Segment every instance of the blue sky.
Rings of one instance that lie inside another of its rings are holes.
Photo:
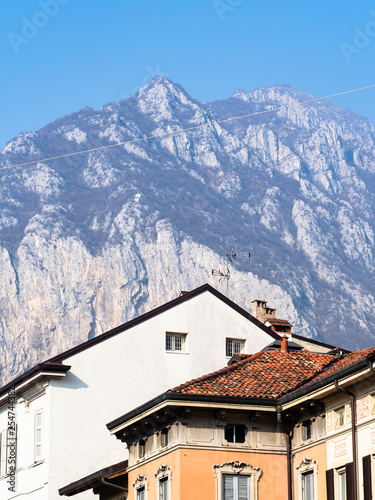
[[[317,97],[368,85],[375,84],[375,5],[373,1],[341,1],[317,0],[313,2],[240,0],[93,0],[10,0],[2,2],[0,21],[0,51],[2,74],[0,81],[0,148],[20,132],[36,130],[51,121],[86,106],[98,108],[108,102],[125,98],[148,82],[156,74],[162,74],[182,85],[193,98],[206,101],[227,98],[239,88],[250,90],[279,83],[288,84]],[[361,113],[375,122],[375,88],[367,91],[333,99],[335,103]]]

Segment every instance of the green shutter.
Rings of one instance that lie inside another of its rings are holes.
[[[346,486],[347,496],[348,500],[354,498],[355,498],[355,488],[354,467],[353,462],[346,464],[345,469],[346,467]]]
[[[334,500],[334,473],[333,469],[330,469],[326,471],[326,484],[327,496],[327,500]]]
[[[362,458],[363,465],[363,482],[364,496],[364,500],[372,500],[372,486],[371,465],[371,457],[372,456],[368,455]]]

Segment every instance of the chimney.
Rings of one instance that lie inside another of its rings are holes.
[[[252,301],[252,315],[257,319],[263,323],[264,323],[269,319],[274,319],[275,315],[276,309],[271,308],[267,307],[267,301],[257,299]]]
[[[283,335],[281,341],[281,352],[287,353],[288,351],[288,337],[285,335]]]

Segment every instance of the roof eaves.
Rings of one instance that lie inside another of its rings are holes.
[[[26,380],[36,374],[43,371],[56,372],[56,373],[60,372],[64,373],[70,370],[71,366],[60,363],[53,362],[47,361],[34,366],[30,369],[20,375],[10,382],[3,386],[0,390],[0,396],[8,392],[10,389],[15,388],[22,382]]]
[[[102,483],[101,479],[114,474],[121,472],[125,472],[128,466],[128,462],[126,459],[125,461],[109,466],[76,481],[70,484],[59,489],[60,496],[72,496],[78,493],[100,486]]]
[[[106,424],[107,428],[111,431],[116,428],[125,424],[129,421],[133,421],[137,417],[142,415],[148,411],[166,401],[170,402],[172,407],[174,401],[178,402],[182,401],[189,402],[236,404],[264,406],[275,406],[279,401],[275,398],[253,398],[231,396],[213,395],[199,394],[179,393],[166,392],[162,394],[131,411]]]

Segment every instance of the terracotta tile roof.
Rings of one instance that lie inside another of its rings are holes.
[[[375,354],[375,347],[371,347],[349,353],[342,358],[337,360],[333,365],[325,367],[323,371],[314,378],[314,381],[322,379],[330,375],[338,372],[343,369],[348,367]]]
[[[292,352],[284,353],[278,350],[274,350],[259,353],[241,360],[218,371],[188,382],[168,391],[171,393],[192,394],[212,396],[230,396],[240,398],[263,398],[272,399],[280,397],[308,382],[325,368],[337,362],[337,358],[328,354],[305,352]]]

